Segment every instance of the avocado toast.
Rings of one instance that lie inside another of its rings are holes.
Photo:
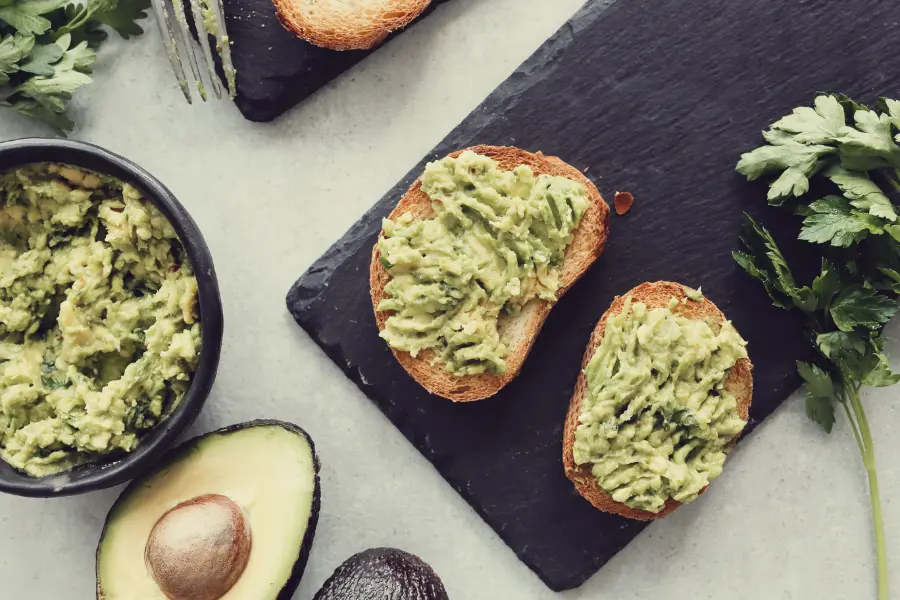
[[[566,475],[574,484],[578,492],[598,509],[637,520],[651,520],[663,518],[682,504],[669,496],[656,511],[646,510],[613,499],[612,495],[601,487],[599,478],[592,472],[591,463],[578,464],[575,453],[577,432],[582,423],[583,407],[589,396],[589,368],[607,333],[607,325],[610,319],[620,317],[632,306],[643,305],[648,313],[665,307],[676,317],[683,317],[689,322],[706,322],[710,329],[720,334],[725,327],[733,330],[723,314],[714,304],[696,292],[679,284],[669,282],[643,283],[616,299],[600,320],[590,340],[565,422],[563,444],[563,462]],[[752,399],[752,366],[746,354],[737,351],[732,365],[724,371],[721,387],[701,401],[705,402],[714,396],[733,401],[732,418],[725,436],[713,435],[724,448],[716,448],[718,454],[727,453],[733,447],[743,427],[735,418],[746,424]],[[677,433],[680,424],[672,425],[676,420],[672,414],[664,416],[653,414],[655,429],[667,428],[683,438],[676,439],[670,456],[664,457],[666,461],[665,470],[677,462],[678,450],[690,444],[702,444],[689,433]],[[623,414],[620,408],[615,414],[617,431],[623,431],[630,421],[620,418]],[[687,500],[705,492],[708,482]],[[696,426],[697,409],[690,415],[692,425]],[[635,411],[634,421],[640,421],[641,414]],[[692,472],[685,477],[693,476],[696,482],[698,473]],[[659,333],[651,329],[650,333],[655,336]],[[721,472],[721,463],[714,469]],[[718,476],[716,471],[709,479]],[[626,463],[626,468],[634,466]]]
[[[532,298],[513,314],[502,314],[496,322],[500,340],[506,349],[503,372],[486,372],[460,375],[445,368],[431,349],[421,350],[417,355],[391,347],[396,359],[412,377],[430,392],[457,402],[475,401],[494,395],[518,374],[555,300],[561,297],[586,271],[602,252],[608,235],[609,209],[596,188],[580,171],[559,159],[510,147],[477,146],[451,154],[448,158],[453,159],[473,154],[491,159],[501,171],[510,172],[524,165],[539,179],[543,176],[575,182],[583,191],[584,208],[576,225],[570,231],[557,270],[558,286],[553,292],[553,299]],[[391,298],[385,288],[393,279],[380,248],[385,236],[383,232],[374,248],[370,268],[371,293],[376,322],[383,335],[393,311],[383,309],[383,304]],[[412,186],[388,218],[391,222],[404,218],[422,221],[434,218],[435,212],[431,198],[425,193],[421,177]],[[553,209],[556,221],[564,220]]]

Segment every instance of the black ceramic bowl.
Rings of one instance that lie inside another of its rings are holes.
[[[150,469],[197,417],[211,389],[218,367],[223,329],[223,317],[219,290],[210,252],[196,224],[170,191],[151,175],[125,158],[93,145],[76,141],[49,139],[24,139],[0,143],[0,172],[27,163],[46,162],[66,163],[116,177],[141,189],[148,200],[154,203],[169,220],[182,241],[193,267],[199,288],[199,304],[202,332],[199,364],[191,385],[180,404],[168,418],[146,434],[137,449],[130,453],[112,455],[58,474],[37,478],[22,474],[0,459],[0,491],[24,496],[45,497],[72,495],[111,487],[141,475]]]

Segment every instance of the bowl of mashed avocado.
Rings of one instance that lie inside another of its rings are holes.
[[[69,495],[117,485],[147,470],[195,419],[211,389],[219,360],[222,332],[222,309],[211,255],[196,225],[180,203],[159,181],[126,159],[94,146],[72,141],[30,139],[0,143],[0,491],[29,496]]]

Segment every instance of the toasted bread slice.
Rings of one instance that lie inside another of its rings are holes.
[[[432,0],[274,0],[277,14],[284,27],[299,37],[315,45],[335,50],[371,49],[381,43],[391,32],[404,27],[421,14],[430,4]]]
[[[618,297],[602,317],[594,331],[584,356],[581,370],[565,422],[563,445],[563,462],[566,475],[574,484],[579,494],[600,510],[638,520],[654,520],[663,518],[680,506],[679,502],[669,499],[661,512],[655,513],[633,508],[615,501],[601,488],[587,465],[579,466],[574,462],[573,447],[583,400],[587,392],[587,383],[584,371],[604,337],[607,318],[611,315],[620,313],[628,296],[635,302],[642,302],[650,309],[666,307],[672,297],[681,300],[686,297],[684,286],[670,282],[643,283],[622,296]],[[752,396],[752,365],[749,359],[742,358],[730,369],[725,380],[725,389],[737,398],[738,412],[742,419],[748,420]],[[690,301],[678,304],[674,311],[689,318],[720,324],[726,320],[722,312],[710,301],[704,297],[703,301]]]
[[[512,317],[500,317],[499,333],[510,352],[506,355],[507,369],[503,375],[485,374],[460,376],[447,372],[441,364],[431,364],[434,356],[431,351],[421,352],[416,359],[408,353],[392,349],[394,355],[407,372],[431,393],[458,402],[481,400],[494,395],[518,374],[551,308],[551,303],[536,299],[526,304],[520,313]],[[589,203],[575,232],[573,241],[567,248],[560,278],[561,286],[557,293],[557,300],[579,279],[600,255],[606,243],[609,225],[609,208],[592,182],[580,171],[557,158],[531,153],[511,147],[477,146],[468,149],[497,161],[502,170],[512,170],[523,164],[530,166],[536,175],[546,174],[565,177],[583,184],[586,190]],[[376,310],[379,304],[386,296],[384,288],[391,278],[381,262],[377,243],[373,251],[370,269],[371,296],[379,330],[383,330],[391,313]],[[391,220],[410,212],[416,219],[427,219],[434,216],[431,200],[422,190],[420,179],[415,182],[390,215]],[[466,150],[461,150],[450,155],[456,157]]]

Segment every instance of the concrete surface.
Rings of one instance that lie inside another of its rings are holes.
[[[436,568],[454,600],[546,599],[557,598],[532,575],[414,449],[294,324],[284,309],[284,293],[301,272],[581,5],[581,0],[456,0],[272,125],[248,123],[227,103],[188,107],[177,90],[153,24],[147,23],[149,35],[133,43],[112,42],[102,50],[94,84],[77,93],[75,138],[98,143],[135,160],[163,180],[192,212],[212,249],[222,288],[226,327],[220,372],[212,397],[191,434],[262,416],[295,421],[314,435],[323,461],[323,510],[308,570],[295,599],[308,600],[334,568],[356,550],[390,544],[419,554]],[[840,421],[830,439],[808,422],[796,397],[753,435],[729,461],[729,468],[704,499],[649,529],[580,590],[558,595],[564,599],[817,599],[874,597],[874,558],[865,475],[847,425]],[[107,511],[118,489],[68,499],[37,500],[0,496],[0,598],[85,599],[94,596],[94,550]],[[900,473],[891,459],[900,452],[898,388],[866,395],[878,451],[892,569],[900,574]],[[45,129],[3,112],[0,116],[0,139],[47,134]]]

